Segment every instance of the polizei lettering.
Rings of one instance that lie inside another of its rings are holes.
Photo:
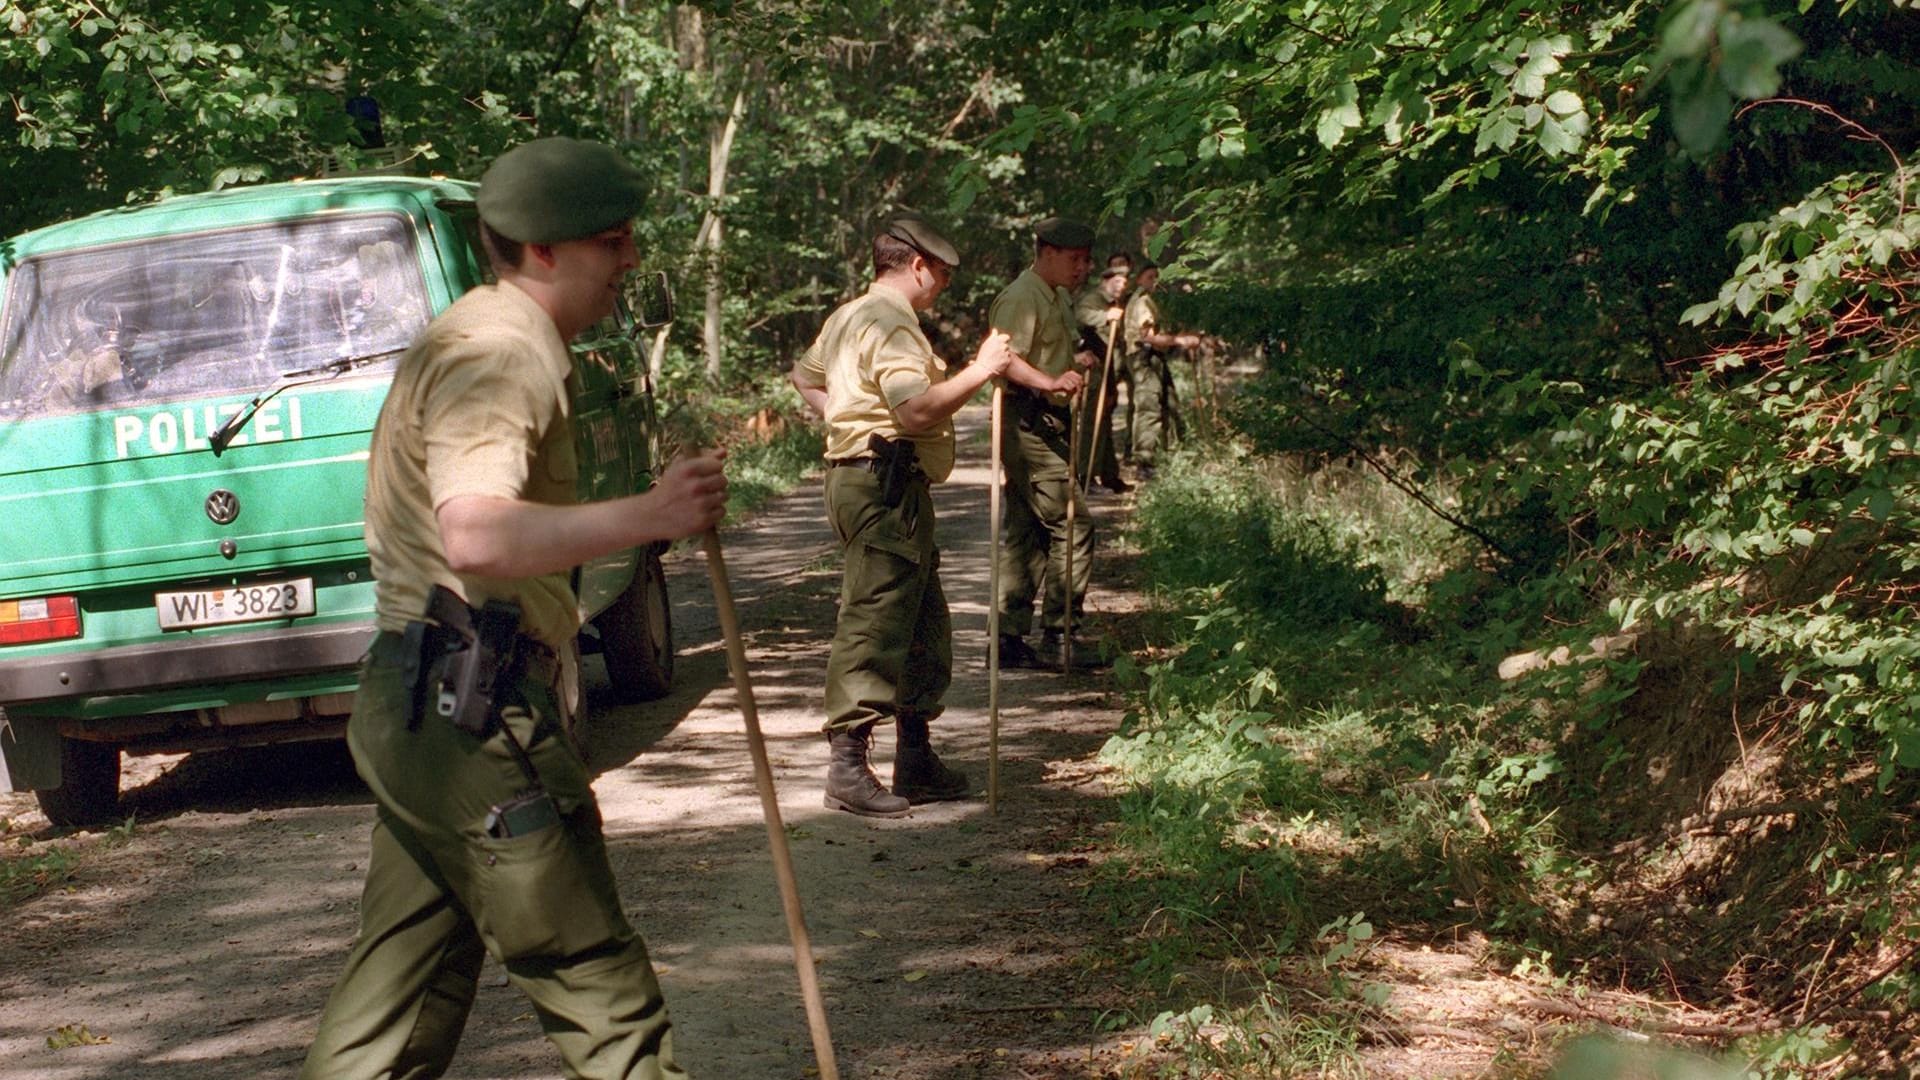
[[[115,456],[119,458],[208,450],[208,437],[244,406],[239,402],[193,405],[142,415],[122,415],[114,419]],[[303,430],[300,398],[288,394],[265,403],[229,445],[240,446],[252,442],[270,442],[301,438]]]

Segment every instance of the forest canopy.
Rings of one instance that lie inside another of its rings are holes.
[[[671,368],[736,386],[769,386],[833,301],[860,287],[871,223],[900,206],[949,216],[972,257],[941,317],[959,331],[1024,259],[1025,227],[1050,212],[1097,221],[1103,250],[1136,248],[1172,262],[1178,315],[1261,351],[1265,373],[1240,399],[1243,428],[1261,449],[1327,454],[1387,446],[1408,454],[1410,478],[1455,477],[1462,510],[1505,580],[1533,582],[1532,616],[1584,625],[1599,603],[1616,630],[1684,615],[1728,636],[1730,663],[1759,664],[1828,736],[1871,735],[1890,763],[1920,765],[1920,684],[1913,672],[1912,316],[1905,303],[1919,230],[1903,154],[1920,133],[1920,26],[1906,5],[1877,0],[1775,6],[1729,0],[1529,5],[1443,0],[1230,0],[1188,7],[1116,2],[1093,10],[1038,2],[663,4],[582,0],[527,9],[493,0],[441,2],[0,2],[0,70],[13,90],[0,113],[0,234],[151,196],[379,162],[468,177],[519,138],[568,133],[618,142],[651,175],[656,195],[640,226],[647,258],[705,301],[697,345],[690,318],[675,334]]]

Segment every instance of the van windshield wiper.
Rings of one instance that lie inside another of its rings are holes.
[[[264,404],[283,391],[292,387],[336,378],[353,368],[391,354],[382,354],[378,356],[349,357],[337,359],[314,367],[282,373],[271,386],[256,394],[241,410],[230,417],[207,438],[213,453],[218,458]]]

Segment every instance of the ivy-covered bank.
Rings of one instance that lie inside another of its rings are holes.
[[[1814,717],[1795,717],[1777,683],[1741,682],[1718,634],[1629,633],[1552,651],[1513,652],[1510,641],[1538,633],[1532,584],[1503,585],[1475,565],[1474,549],[1402,493],[1352,466],[1248,455],[1206,464],[1195,449],[1142,497],[1135,540],[1159,607],[1152,647],[1119,669],[1132,709],[1102,755],[1121,777],[1121,819],[1097,894],[1118,929],[1113,960],[1133,975],[1181,1076],[1358,1075],[1359,1048],[1395,1027],[1380,969],[1361,956],[1380,937],[1413,947],[1484,938],[1486,961],[1555,993],[1635,989],[1664,1004],[1657,1013],[1595,1007],[1587,1024],[1689,1032],[1698,1075],[1779,1077],[1882,1073],[1906,1054],[1916,1029],[1913,919],[1920,848],[1909,814],[1920,787],[1904,768],[1883,770],[1872,746],[1841,747]]]

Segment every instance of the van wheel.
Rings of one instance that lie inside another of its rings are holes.
[[[593,621],[600,634],[603,656],[613,689],[620,698],[633,702],[658,699],[670,691],[674,671],[675,651],[664,570],[657,555],[650,552],[643,555],[639,570],[629,588]]]
[[[114,744],[62,737],[60,743],[62,784],[59,788],[37,790],[35,794],[42,811],[53,825],[61,827],[84,826],[114,819],[117,815],[120,772],[120,749]]]

